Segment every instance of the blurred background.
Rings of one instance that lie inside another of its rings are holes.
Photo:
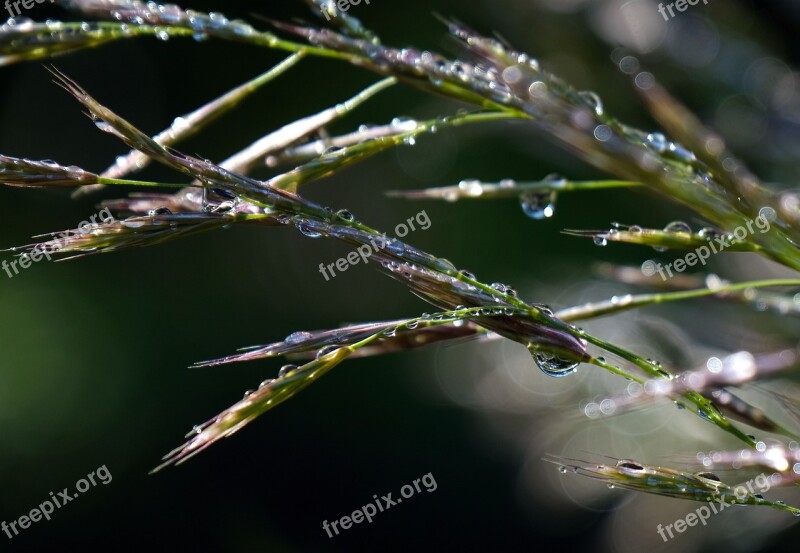
[[[625,457],[676,467],[700,451],[738,446],[709,425],[669,404],[614,418],[590,420],[582,413],[587,402],[624,388],[625,382],[585,367],[570,379],[550,379],[537,370],[525,349],[513,343],[455,345],[343,363],[319,383],[179,468],[148,476],[163,454],[180,444],[185,432],[238,400],[244,391],[277,374],[281,360],[197,370],[186,369],[191,363],[228,354],[243,346],[278,341],[291,332],[420,314],[431,307],[370,267],[359,264],[327,283],[318,271],[319,262],[332,263],[349,249],[332,241],[310,240],[289,229],[242,228],[206,234],[156,247],[62,263],[40,262],[12,279],[0,275],[0,520],[12,521],[103,464],[113,478],[10,540],[0,533],[4,551],[76,550],[91,545],[124,552],[157,549],[239,552],[462,550],[517,551],[555,548],[588,551],[794,551],[800,533],[787,513],[751,508],[726,512],[664,544],[654,528],[683,517],[698,505],[621,491],[559,472],[540,458],[545,454]],[[765,181],[800,187],[800,47],[800,1],[708,1],[666,23],[651,0],[373,0],[350,10],[388,44],[460,53],[435,14],[456,18],[482,32],[498,34],[577,87],[597,91],[609,112],[635,127],[657,130],[611,56],[622,45],[725,138]],[[349,209],[369,225],[386,231],[425,208],[431,229],[410,234],[408,241],[477,274],[484,281],[509,283],[526,299],[559,308],[634,290],[596,275],[598,261],[638,266],[648,258],[671,259],[676,256],[619,244],[603,248],[559,233],[564,228],[606,228],[613,221],[659,228],[678,218],[702,227],[687,211],[645,191],[606,191],[559,197],[554,217],[540,222],[526,218],[515,201],[444,203],[386,199],[384,191],[453,184],[465,178],[537,180],[554,171],[574,180],[604,176],[520,125],[500,124],[438,132],[308,186],[304,195],[324,205]],[[216,41],[138,39],[59,58],[52,62],[101,101],[150,134],[278,62],[286,54]],[[738,306],[696,304],[658,308],[584,325],[605,339],[684,368],[739,349],[763,350],[795,342],[797,324]],[[41,63],[0,68],[0,153],[102,170],[126,150],[111,135],[98,132],[75,101],[54,84]],[[339,62],[308,59],[178,149],[219,161],[273,129],[350,97],[378,77]],[[0,188],[0,248],[19,245],[44,232],[73,228],[114,191],[73,201],[66,192]],[[400,116],[427,117],[454,112],[463,106],[399,86],[389,89],[331,128],[332,135]],[[321,526],[430,472],[439,486],[330,539]],[[315,18],[302,2],[196,1],[182,6],[252,19],[254,13],[281,20]],[[745,254],[715,257],[711,269],[730,279],[776,275],[775,267]],[[28,17],[73,19],[57,9],[36,4]],[[141,178],[171,182],[177,175],[152,165]],[[769,495],[799,505],[800,495],[790,490]]]

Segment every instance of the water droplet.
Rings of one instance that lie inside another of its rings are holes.
[[[310,238],[318,238],[322,236],[322,234],[312,228],[306,223],[301,222],[296,225],[297,229],[304,235]]]
[[[584,102],[598,115],[602,115],[604,111],[602,101],[596,93],[592,91],[583,91],[578,94]]]
[[[568,472],[568,468],[564,466],[559,466],[558,469],[561,474],[565,474]]]
[[[304,331],[297,331],[287,336],[284,340],[285,343],[290,344],[296,344],[307,340],[312,337],[311,333]]]
[[[527,192],[520,195],[520,205],[523,212],[527,217],[538,220],[552,217],[555,211],[556,192]]]
[[[647,136],[646,141],[647,145],[659,153],[663,153],[667,149],[668,145],[668,141],[664,134],[660,133],[651,133]]]
[[[463,270],[458,273],[463,277],[467,279],[473,280],[477,280],[476,279],[475,275],[470,272]]]
[[[529,346],[529,350],[540,370],[549,376],[554,377],[563,377],[575,372],[579,364],[578,362],[571,360],[560,358],[555,355],[548,352],[541,351]]]
[[[346,221],[352,221],[354,220],[354,216],[350,211],[343,209],[338,211],[337,211],[336,215],[340,218]]]
[[[459,182],[458,187],[462,192],[468,196],[473,197],[477,197],[483,194],[483,187],[482,183],[478,180],[470,179],[472,180],[463,180]]]
[[[282,366],[279,371],[278,376],[280,378],[284,377],[289,373],[297,369],[297,366],[292,364],[289,364]]]
[[[275,380],[276,379],[269,379],[262,381],[259,386],[259,388],[263,388],[272,384]]]
[[[418,321],[414,320],[409,322],[405,325],[405,327],[410,330],[412,330],[416,329],[418,326]]]
[[[665,232],[682,233],[692,233],[692,229],[687,223],[680,221],[675,221],[668,224],[664,229]]]
[[[333,345],[328,345],[322,348],[318,351],[316,355],[316,359],[319,359],[333,352],[334,351],[339,349],[339,345],[331,344]]]
[[[608,242],[607,238],[604,236],[600,235],[593,237],[593,241],[595,245],[600,246],[607,246]]]
[[[102,131],[105,132],[109,133],[113,133],[114,131],[113,127],[108,123],[106,121],[100,120],[96,120],[95,123],[96,127]]]
[[[254,390],[248,390],[244,393],[243,398],[244,399],[246,399],[256,391]]]

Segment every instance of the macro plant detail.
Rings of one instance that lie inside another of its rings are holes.
[[[49,160],[33,160],[0,154],[0,183],[19,188],[69,188],[77,198],[114,186],[149,189],[100,203],[115,215],[70,234],[11,249],[22,257],[44,250],[67,259],[153,245],[238,224],[293,228],[310,239],[329,238],[370,250],[373,266],[431,305],[433,312],[324,330],[300,330],[281,340],[195,364],[199,368],[281,357],[292,361],[221,413],[194,428],[154,471],[184,462],[300,392],[347,359],[471,340],[480,344],[508,340],[528,349],[533,364],[550,377],[570,377],[582,365],[620,377],[620,393],[585,405],[588,418],[614,416],[665,399],[684,411],[682,417],[698,416],[743,443],[743,450],[716,452],[701,460],[703,471],[690,472],[623,458],[607,464],[549,456],[562,472],[588,476],[615,487],[698,502],[717,500],[739,505],[770,507],[799,516],[800,509],[749,491],[740,497],[710,469],[770,471],[770,487],[797,485],[800,480],[799,432],[739,396],[736,388],[798,371],[800,353],[791,341],[772,351],[743,351],[700,367],[663,364],[576,324],[664,303],[705,300],[768,310],[776,317],[796,317],[800,308],[791,291],[800,287],[800,200],[789,190],[764,183],[729,151],[721,138],[678,101],[630,54],[615,53],[614,60],[663,130],[640,130],[613,117],[595,92],[575,89],[528,54],[452,20],[442,22],[463,50],[451,59],[433,51],[387,46],[359,21],[330,1],[309,0],[310,9],[325,27],[265,20],[274,31],[257,30],[256,24],[169,5],[131,0],[68,0],[55,2],[76,14],[76,20],[35,22],[24,18],[9,19],[0,29],[0,66],[46,59],[55,82],[71,95],[99,129],[114,136],[130,150],[100,172]],[[622,195],[635,190],[673,201],[704,222],[699,231],[682,222],[669,223],[663,230],[615,223],[607,230],[564,229],[564,233],[590,238],[599,246],[618,241],[663,250],[697,251],[712,243],[725,244],[713,253],[743,252],[761,256],[784,268],[788,277],[731,282],[714,275],[657,277],[655,269],[615,267],[607,272],[614,281],[657,290],[551,309],[544,298],[526,302],[499,274],[483,280],[455,263],[398,239],[382,240],[386,229],[366,223],[370,216],[318,204],[304,195],[303,186],[394,148],[413,146],[421,136],[464,126],[503,122],[525,125],[599,171],[595,180],[582,180],[554,174],[523,181],[505,178],[490,183],[468,177],[455,185],[386,192],[391,201],[516,201],[531,222],[555,217],[558,196],[603,190]],[[284,51],[288,57],[260,75],[182,116],[153,138],[136,127],[135,115],[112,111],[113,98],[97,98],[58,69],[58,57],[118,41],[153,37],[159,40],[234,41],[254,48]],[[350,64],[376,75],[374,84],[322,110],[271,132],[219,163],[180,152],[178,145],[233,109],[249,95],[290,75],[291,68],[312,58]],[[460,107],[426,120],[388,116],[386,124],[360,127],[348,134],[329,136],[325,127],[352,116],[379,93],[402,86],[445,97]],[[136,180],[135,173],[156,162],[175,172],[173,183]],[[753,431],[775,434],[783,441],[757,440]],[[259,181],[249,174],[265,167],[274,174]],[[798,422],[793,399],[780,398]],[[740,238],[738,228],[751,229]]]

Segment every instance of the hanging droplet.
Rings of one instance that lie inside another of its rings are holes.
[[[523,212],[528,217],[536,220],[540,220],[552,217],[555,211],[556,192],[527,192],[520,195],[520,205]]]
[[[296,227],[301,233],[310,238],[318,238],[323,235],[319,232],[313,229],[305,223],[300,222]]]
[[[542,351],[529,346],[529,350],[536,363],[540,370],[549,376],[554,377],[563,377],[575,372],[579,364],[577,361],[561,358],[551,353]]]
[[[608,242],[607,238],[604,236],[600,235],[593,237],[593,241],[595,245],[600,246],[607,246]]]

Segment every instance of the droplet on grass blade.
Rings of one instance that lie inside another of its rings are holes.
[[[291,334],[287,336],[284,340],[287,344],[295,344],[311,338],[313,336],[309,332],[303,331],[299,331]]]
[[[520,205],[523,212],[527,217],[538,220],[552,217],[555,211],[555,206],[556,194],[553,192],[526,192],[520,196]]]
[[[285,377],[288,373],[297,369],[297,366],[292,364],[288,364],[281,367],[278,374],[279,378]]]
[[[692,233],[691,227],[686,223],[682,221],[673,221],[667,225],[664,229],[665,232],[682,233]]]
[[[538,368],[547,375],[553,377],[563,377],[575,372],[579,364],[577,361],[561,358],[551,353],[537,350],[529,347],[529,350]]]

